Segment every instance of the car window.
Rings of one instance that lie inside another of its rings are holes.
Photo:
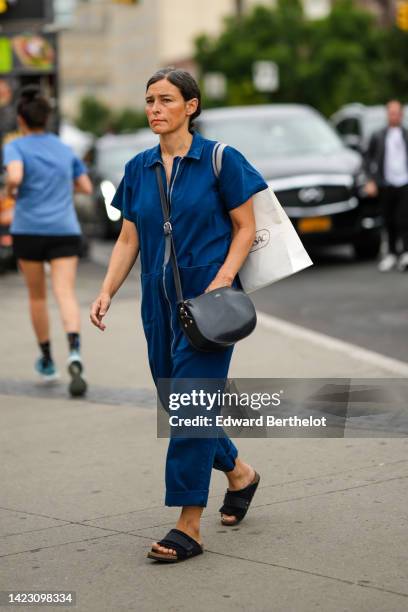
[[[365,113],[364,120],[364,133],[366,138],[370,138],[373,133],[378,130],[386,127],[387,123],[387,116],[385,106],[384,108],[368,111],[370,112]]]
[[[296,115],[292,114],[278,116],[234,117],[225,116],[222,120],[211,120],[211,118],[204,118],[199,127],[202,134],[207,138],[224,142],[238,149],[249,159],[258,160],[265,158],[300,155],[307,153],[314,154],[329,154],[345,147],[334,130],[323,119],[311,113],[300,113]]]
[[[139,152],[132,147],[114,146],[112,147],[106,147],[99,149],[97,157],[97,171],[103,175],[107,174],[118,173],[122,171],[127,161],[128,161]]]
[[[151,133],[145,135],[141,135],[129,141],[129,139],[124,140],[120,137],[111,137],[109,143],[103,142],[97,147],[96,164],[98,172],[103,175],[109,175],[122,173],[127,162],[140,152],[153,147],[158,143],[158,137]]]
[[[361,133],[359,120],[355,117],[347,117],[339,122],[336,127],[338,131],[341,135],[356,135],[360,137]]]

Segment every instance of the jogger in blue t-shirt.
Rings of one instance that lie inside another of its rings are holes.
[[[46,131],[46,127],[51,108],[47,100],[35,86],[29,86],[23,90],[17,105],[18,124],[23,136],[4,146],[4,162],[7,172],[6,187],[8,194],[16,197],[15,213],[11,228],[14,251],[28,288],[31,319],[41,352],[35,366],[42,379],[48,381],[54,380],[58,376],[51,352],[46,293],[45,262],[50,261],[52,286],[59,308],[69,345],[68,370],[71,376],[69,390],[72,395],[84,395],[86,388],[80,351],[80,318],[79,307],[75,292],[76,271],[81,247],[81,232],[73,204],[73,190],[88,194],[92,193],[92,186],[84,165],[57,136]]]

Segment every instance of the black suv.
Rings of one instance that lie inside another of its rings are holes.
[[[346,147],[329,123],[313,108],[302,105],[282,104],[224,108],[205,111],[198,119],[199,129],[205,137],[226,143],[240,150],[259,170],[273,189],[306,245],[352,244],[357,258],[375,258],[380,251],[382,218],[378,210],[378,203],[366,197],[362,188],[366,181],[362,168],[362,158],[359,153]]]
[[[148,129],[142,129],[135,133],[119,135],[107,135],[98,139],[89,155],[91,167],[90,173],[94,186],[93,207],[83,207],[78,211],[82,224],[90,228],[90,232],[104,238],[114,238],[119,234],[122,224],[121,213],[111,205],[112,200],[124,172],[125,164],[138,153],[154,146],[158,143],[158,137]]]

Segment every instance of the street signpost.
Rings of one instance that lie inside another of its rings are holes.
[[[57,52],[57,33],[44,33],[44,26],[53,22],[53,0],[0,0],[0,80],[3,93],[8,91],[15,95],[24,86],[30,84],[38,84],[51,100],[54,112],[51,118],[49,126],[53,131],[58,131],[58,75]],[[12,220],[14,201],[10,198],[5,197],[4,189],[0,184],[0,243],[1,261],[12,265],[12,239],[9,233],[9,226]],[[6,142],[18,137],[14,106],[12,99],[3,105],[0,115],[0,147]],[[0,176],[0,183],[5,180]]]
[[[50,122],[51,129],[58,131],[58,62],[57,31],[46,31],[46,27],[53,22],[53,0],[0,0],[0,80],[7,82],[15,94],[24,86],[30,84],[38,84],[51,100],[54,108],[53,116]]]
[[[0,0],[0,77],[12,84],[15,91],[27,84],[36,83],[40,85],[53,100],[55,107],[58,94],[58,71],[57,32],[45,32],[45,26],[53,22],[53,0]]]
[[[274,61],[256,61],[253,65],[253,82],[256,89],[261,92],[273,92],[279,90],[279,67]]]
[[[0,0],[0,25],[3,26],[16,22],[41,22],[45,23],[53,21],[53,0]]]
[[[203,79],[204,85],[204,90],[207,97],[211,99],[222,99],[226,96],[227,83],[226,78],[224,74],[220,72],[209,72],[204,75]]]

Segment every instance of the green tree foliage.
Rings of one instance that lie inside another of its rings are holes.
[[[144,111],[140,111],[129,108],[126,108],[113,115],[112,122],[112,128],[115,133],[122,133],[135,131],[138,129],[149,126],[146,115]]]
[[[355,101],[370,104],[384,101],[388,94],[384,87],[379,87],[379,83],[382,79],[384,51],[384,31],[377,27],[372,15],[354,6],[353,0],[338,0],[326,19],[310,23],[309,61],[305,67],[304,81],[306,100],[327,114],[331,113],[344,103]]]
[[[97,136],[101,136],[109,129],[112,113],[108,106],[91,96],[85,96],[80,102],[79,116],[77,117],[76,122],[77,127],[85,131],[91,132]]]
[[[386,50],[384,64],[384,82],[387,86],[389,97],[394,97],[402,100],[408,103],[408,32],[400,30],[394,25],[390,31],[386,39]]]
[[[405,68],[408,58],[408,34],[379,27],[370,13],[356,6],[353,0],[338,0],[334,2],[330,14],[323,19],[310,21],[304,17],[301,0],[279,0],[275,9],[259,5],[250,13],[239,18],[235,17],[226,19],[224,30],[217,39],[204,35],[197,38],[195,58],[202,74],[213,71],[223,72],[227,78],[227,91],[225,99],[216,103],[229,105],[270,102],[293,102],[310,104],[329,115],[343,104],[356,101],[368,104],[382,103],[392,96],[404,98],[408,91],[408,72]],[[280,73],[280,86],[278,91],[271,94],[257,92],[252,82],[252,65],[255,60],[272,60],[278,64]],[[212,100],[204,100],[208,106],[215,105]]]
[[[76,125],[81,129],[92,133],[99,137],[107,132],[120,133],[131,132],[148,125],[146,117],[144,112],[135,110],[130,108],[125,108],[119,111],[115,112],[102,102],[91,96],[87,96],[81,100],[80,105],[79,115],[76,120]]]

